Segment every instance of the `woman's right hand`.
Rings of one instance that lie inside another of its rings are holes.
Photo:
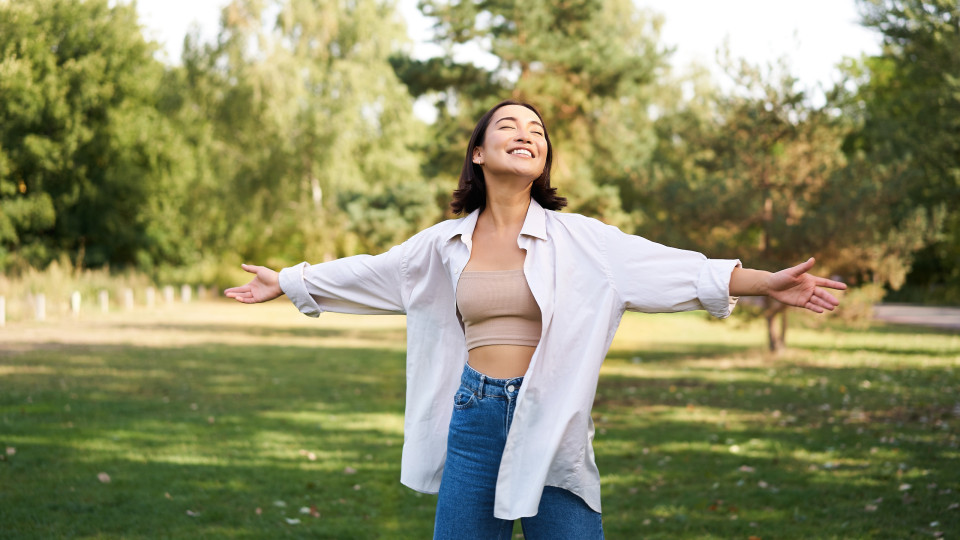
[[[240,302],[249,304],[269,301],[281,296],[283,292],[279,284],[279,273],[269,268],[261,266],[242,264],[242,269],[255,275],[254,279],[245,285],[229,288],[224,291],[225,296],[235,299]]]

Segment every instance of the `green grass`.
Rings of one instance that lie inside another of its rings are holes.
[[[284,302],[255,307],[202,302],[177,311],[171,308],[47,323],[15,323],[0,330],[0,538],[430,538],[436,497],[416,493],[399,484],[404,384],[403,318],[323,315],[319,321],[303,317]],[[960,531],[960,373],[960,335],[886,326],[864,331],[838,328],[790,329],[791,350],[775,359],[766,355],[760,326],[708,322],[699,313],[658,316],[627,315],[604,367],[594,410],[597,459],[603,477],[604,525],[608,538],[928,538]]]

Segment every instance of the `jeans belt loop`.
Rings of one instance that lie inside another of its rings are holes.
[[[480,374],[480,378],[478,392],[478,398],[483,399],[484,395],[484,388],[486,376],[484,374]]]

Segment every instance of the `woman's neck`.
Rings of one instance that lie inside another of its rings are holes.
[[[497,201],[488,196],[486,205],[479,218],[485,227],[488,227],[497,234],[516,235],[521,229],[527,213],[530,202],[530,197],[527,193],[520,197],[516,197],[508,201]]]
[[[520,229],[525,219],[530,202],[532,182],[526,184],[520,189],[516,189],[517,183],[496,182],[486,179],[487,193],[485,208],[480,217],[481,220],[486,221],[486,226],[492,227],[497,233],[514,233]]]

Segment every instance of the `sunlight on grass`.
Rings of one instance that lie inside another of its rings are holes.
[[[19,322],[0,331],[0,501],[5,513],[0,536],[120,538],[176,537],[269,538],[279,537],[422,538],[431,535],[434,497],[418,494],[398,484],[405,390],[403,317],[352,317],[329,314],[310,320],[283,302],[254,307],[213,302],[147,312],[118,313],[50,323]],[[671,315],[627,314],[602,369],[594,410],[596,456],[602,475],[605,532],[609,538],[835,538],[908,537],[936,520],[942,530],[960,529],[960,514],[944,510],[960,501],[960,443],[955,428],[960,412],[960,336],[931,332],[916,334],[889,326],[866,331],[827,326],[790,328],[790,349],[776,358],[765,353],[764,328],[759,323],[709,322],[699,313]],[[299,512],[315,506],[320,519]],[[35,533],[41,515],[45,533]]]

